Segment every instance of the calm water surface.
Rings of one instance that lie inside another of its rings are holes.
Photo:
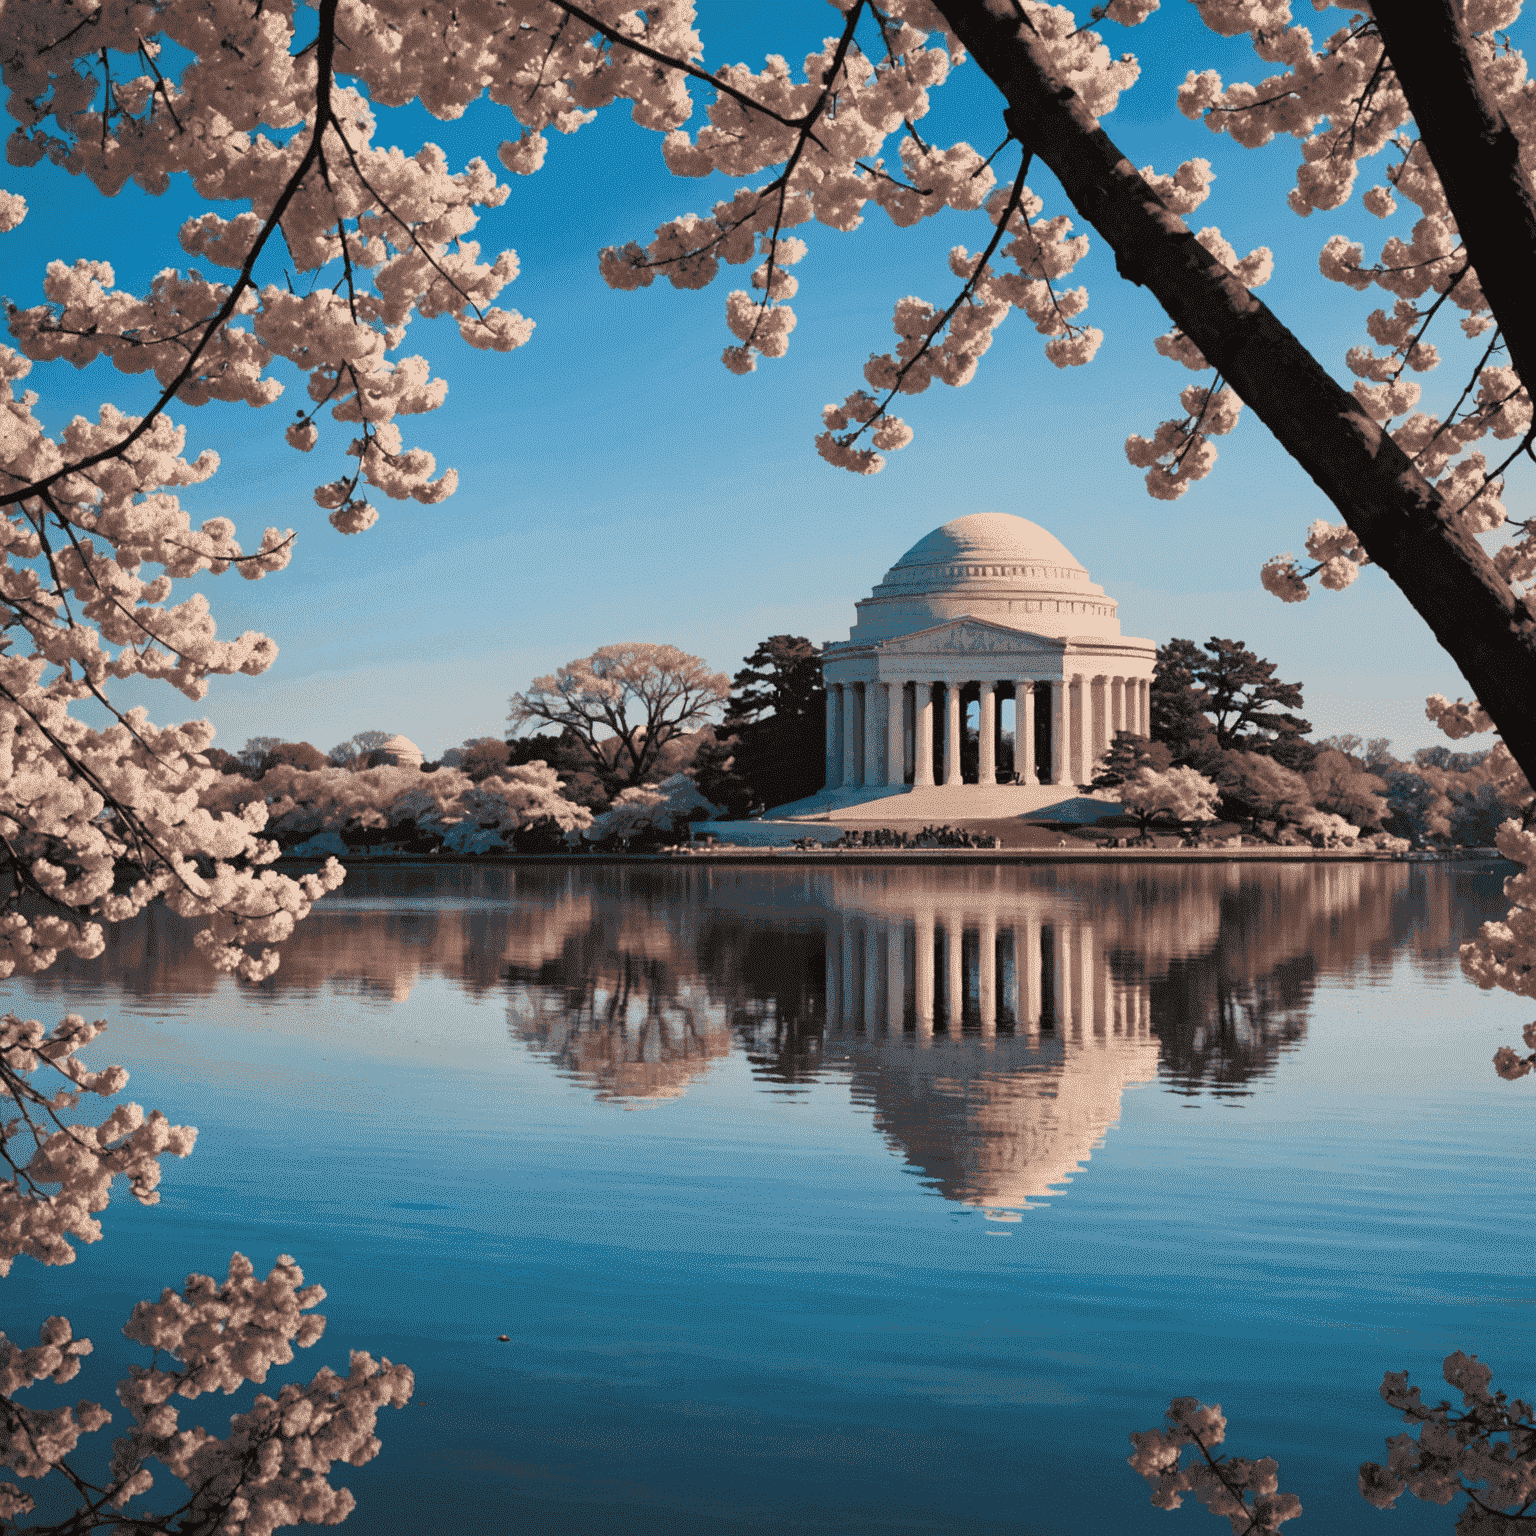
[[[1504,906],[1493,864],[1147,868],[361,869],[300,928],[275,979],[253,988],[213,976],[163,912],[119,933],[105,957],[9,986],[8,1005],[50,1022],[69,1008],[112,1021],[86,1059],[128,1065],[133,1099],[201,1129],[194,1156],[166,1162],[162,1205],[146,1211],[119,1193],[98,1242],[62,1272],[20,1261],[6,1285],[7,1332],[30,1341],[42,1315],[64,1310],[97,1349],[59,1400],[103,1399],[141,1354],[118,1333],[133,1302],[244,1251],[262,1272],[285,1250],[328,1290],[326,1336],[274,1382],[368,1349],[413,1366],[417,1398],[381,1418],[382,1456],[334,1477],[359,1497],[348,1532],[1217,1531],[1199,1507],[1163,1515],[1125,1464],[1128,1430],[1155,1425],[1174,1394],[1223,1403],[1234,1452],[1276,1455],[1306,1531],[1449,1531],[1455,1511],[1409,1503],[1380,1516],[1354,1492],[1356,1467],[1402,1427],[1375,1394],[1384,1369],[1406,1369],[1438,1399],[1440,1358],[1457,1346],[1480,1353],[1511,1392],[1536,1390],[1529,1084],[1500,1084],[1488,1060],[1532,1015],[1529,1002],[1479,993],[1460,977],[1455,947]],[[181,1421],[220,1430],[251,1393],[185,1404]]]

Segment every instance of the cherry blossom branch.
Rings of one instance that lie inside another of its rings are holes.
[[[406,233],[411,245],[476,314],[477,318],[484,320],[484,313],[450,274],[446,272],[438,261],[420,240],[413,227],[400,217],[383,197],[374,189],[361,169],[352,146],[339,122],[333,121],[332,128],[341,142],[354,172],[362,186],[379,205]],[[350,303],[351,266],[344,237],[341,243]]]
[[[773,227],[769,236],[763,297],[758,306],[758,314],[750,333],[742,342],[743,347],[752,345],[756,340],[763,318],[773,301],[773,279],[777,266],[778,243],[790,181],[810,139],[814,125],[830,102],[839,72],[844,69],[846,56],[867,0],[857,0],[849,11],[831,63],[824,73],[822,90],[812,108],[807,112],[779,182],[779,192]]]
[[[1438,294],[1423,317],[1423,321],[1418,330],[1406,344],[1398,349],[1402,360],[1388,382],[1396,382],[1401,376],[1416,348],[1422,340],[1435,316],[1470,271],[1470,264],[1464,263],[1447,287]]]
[[[319,31],[317,42],[316,116],[308,147],[277,199],[245,259],[225,301],[207,323],[204,333],[179,371],[142,419],[119,441],[16,490],[0,492],[0,506],[11,505],[57,483],[68,476],[120,455],[146,434],[182,386],[191,378],[197,361],[222,326],[233,315],[245,290],[254,288],[253,267],[320,154],[325,127],[332,124],[331,92],[336,16],[339,0],[319,0]]]
[[[706,72],[689,62],[665,54],[636,39],[626,36],[568,0],[550,0],[559,8],[611,42],[650,59],[666,68],[675,69],[712,87],[751,111],[759,113],[787,128],[799,128],[806,119],[790,119],[757,101],[746,93]],[[860,6],[867,0],[859,0]]]
[[[916,364],[929,350],[937,337],[960,307],[970,296],[986,271],[988,262],[1007,232],[1011,218],[1021,205],[1024,188],[1024,179],[1031,161],[1031,152],[1025,148],[1006,204],[974,271],[964,284],[960,292],[931,328],[918,349],[898,370],[884,398],[870,417],[859,425],[856,431],[839,440],[846,447],[851,447],[866,430],[879,421],[886,408],[900,391],[901,383]]]
[[[1222,382],[1222,373],[1218,369],[1212,383],[1206,390],[1198,415],[1191,422],[1187,417],[1185,423],[1186,434],[1185,441],[1174,455],[1169,472],[1176,471],[1199,438],[1201,425],[1204,421],[1212,403]]]
[[[1416,463],[1454,422],[1464,403],[1478,383],[1482,372],[1489,360],[1500,347],[1500,331],[1495,329],[1493,336],[1482,357],[1472,370],[1469,379],[1457,401],[1445,419],[1437,428],[1423,448],[1412,456],[1412,461]]]

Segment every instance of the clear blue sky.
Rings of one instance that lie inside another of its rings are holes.
[[[1339,516],[1251,413],[1220,447],[1217,470],[1173,505],[1151,501],[1121,444],[1179,411],[1176,393],[1196,377],[1152,350],[1168,323],[1151,297],[1121,280],[1099,241],[1070,281],[1086,283],[1104,344],[1089,367],[1058,372],[1022,313],[1008,319],[972,383],[903,402],[917,440],[867,480],[825,466],[812,449],[821,406],[859,386],[864,358],[891,345],[890,308],[909,292],[946,304],[956,287],[943,258],[954,243],[980,249],[990,230],[984,215],[947,214],[900,232],[872,204],[854,235],[809,226],[789,355],[739,379],[722,368],[724,297],[751,269],[729,268],[703,292],[610,292],[597,275],[597,251],[729,195],[734,183],[678,181],[664,171],[658,136],[637,129],[620,106],[568,139],[555,136],[547,160],[476,231],[484,250],[516,249],[523,275],[500,299],[538,322],[531,343],[508,356],[473,352],[449,322],[414,322],[402,352],[426,354],[451,390],[442,410],[400,424],[461,476],[459,494],[435,509],[385,501],[375,530],[343,539],[310,500],[313,485],[340,472],[351,430],[323,419],[320,447],[303,457],[283,444],[290,396],[267,409],[177,407],[193,452],[216,448],[224,467],[189,497],[195,517],[232,516],[248,549],[268,523],[300,531],[290,569],[255,584],[228,577],[205,582],[223,635],[257,627],[279,642],[281,657],[265,677],[218,679],[200,708],[163,688],[125,696],[163,721],[206,712],[229,749],[260,733],[329,746],[364,728],[404,732],[432,755],[468,736],[503,733],[509,693],[601,644],[637,639],[675,643],[730,673],[771,632],[844,639],[857,601],[924,532],[967,511],[1015,512],[1052,529],[1119,603],[1125,633],[1156,639],[1221,635],[1246,641],[1303,688],[1315,734],[1389,735],[1401,753],[1439,738],[1422,714],[1425,694],[1471,692],[1388,579],[1368,569],[1352,589],[1287,607],[1261,590],[1257,569],[1270,554],[1300,548],[1309,521]],[[1137,54],[1144,76],[1104,125],[1134,162],[1168,172],[1193,155],[1211,159],[1219,179],[1193,224],[1217,224],[1239,251],[1270,244],[1277,272],[1261,295],[1346,385],[1343,356],[1385,294],[1358,296],[1319,277],[1316,252],[1332,232],[1363,238],[1372,257],[1387,232],[1357,202],[1334,214],[1299,220],[1283,204],[1300,154],[1293,140],[1246,152],[1176,113],[1173,92],[1190,66],[1257,81],[1268,72],[1246,45],[1205,32],[1186,0],[1164,0],[1164,9],[1135,31],[1104,27],[1111,48]],[[130,188],[111,202],[48,166],[0,171],[0,185],[28,196],[30,219],[0,243],[0,287],[17,304],[37,303],[47,259],[108,258],[123,285],[141,292],[157,269],[185,262],[175,230],[199,204],[184,184],[157,200]],[[782,52],[795,67],[838,23],[824,0],[700,4],[707,67]],[[508,114],[483,102],[455,124],[415,111],[383,114],[378,143],[441,143],[456,167],[518,133]],[[991,150],[1003,135],[998,94],[969,63],[936,96],[924,137]],[[142,410],[151,389],[102,365],[33,369],[44,417],[55,426],[108,400]],[[1471,355],[1446,330],[1441,369],[1422,378],[1429,408],[1460,390]],[[1047,171],[1036,164],[1028,180],[1051,214],[1072,211]],[[1297,15],[1320,39],[1346,12]],[[1514,516],[1535,512],[1525,483],[1505,495]]]

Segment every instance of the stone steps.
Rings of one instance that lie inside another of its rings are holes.
[[[944,786],[871,786],[825,792],[770,810],[765,817],[776,821],[831,820],[839,824],[875,827],[907,822],[937,825],[953,824],[974,819],[1029,817],[1043,820],[1088,821],[1119,812],[1119,805],[1083,796],[1075,785],[1042,785],[1036,786],[963,784]]]

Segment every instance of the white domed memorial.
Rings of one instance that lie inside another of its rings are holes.
[[[883,802],[870,810],[884,820],[952,821],[963,818],[1028,814],[1079,796],[1119,730],[1149,734],[1149,695],[1155,657],[1155,642],[1121,635],[1116,603],[1052,533],[1020,516],[986,511],[957,518],[928,534],[896,562],[857,609],[847,642],[828,642],[821,658],[828,693],[825,790],[787,810],[792,814]],[[1014,701],[1013,752],[1000,768],[1000,706]],[[977,710],[975,762],[962,750],[964,721],[973,703]]]

